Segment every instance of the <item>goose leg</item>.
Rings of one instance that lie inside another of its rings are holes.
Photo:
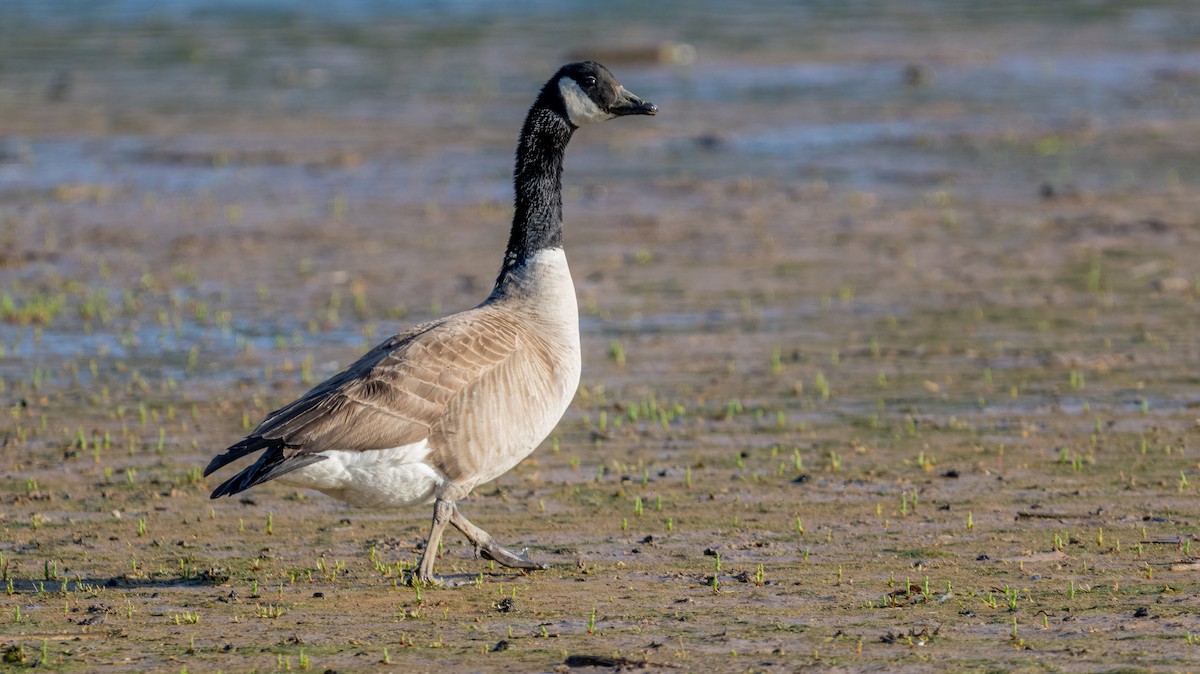
[[[441,539],[447,524],[452,521],[452,517],[456,510],[454,502],[439,497],[435,502],[434,512],[431,530],[419,563],[415,579],[419,582],[428,584],[434,582],[433,569]]]
[[[461,532],[474,544],[477,555],[485,559],[493,560],[505,566],[512,568],[531,570],[542,570],[549,569],[548,565],[538,563],[531,560],[525,550],[519,554],[515,554],[505,549],[495,542],[491,535],[473,524],[464,517],[456,506],[452,506],[452,511],[450,515],[450,523]]]

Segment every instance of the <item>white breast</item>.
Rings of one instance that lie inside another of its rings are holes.
[[[478,485],[502,475],[531,453],[552,431],[575,396],[581,376],[581,354],[578,307],[572,279],[563,248],[538,250],[513,276],[512,283],[514,292],[504,300],[516,304],[511,310],[526,318],[528,330],[546,343],[545,357],[549,366],[549,381],[524,381],[512,388],[518,396],[507,402],[513,407],[503,414],[507,428],[503,434],[505,447],[502,455],[479,480]]]

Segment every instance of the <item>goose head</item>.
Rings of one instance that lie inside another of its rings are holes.
[[[655,105],[638,97],[621,85],[606,67],[592,60],[564,65],[548,83],[542,95],[558,100],[546,101],[574,127],[605,121],[619,116],[634,115],[655,115],[658,109]]]

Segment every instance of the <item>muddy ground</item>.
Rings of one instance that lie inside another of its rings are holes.
[[[570,35],[663,112],[580,131],[569,152],[565,196],[567,246],[583,313],[584,376],[578,397],[549,441],[510,474],[477,490],[463,511],[507,545],[552,566],[525,576],[473,559],[464,539],[448,534],[439,565],[448,586],[413,588],[402,580],[419,555],[430,512],[356,510],[322,496],[267,483],[232,500],[210,501],[202,466],[264,416],[406,324],[472,306],[488,293],[507,235],[512,145],[528,100],[567,53],[560,33],[584,12],[524,16],[538,31],[511,17],[287,18],[165,16],[76,23],[9,22],[0,52],[0,511],[0,639],[6,668],[80,672],[711,670],[1181,671],[1200,663],[1200,509],[1200,193],[1200,18],[1186,3],[960,15],[936,3],[910,14],[810,12],[765,3],[758,18],[697,15],[666,30],[661,16],[630,16],[616,50],[604,40],[615,19]],[[696,63],[665,63],[641,47],[669,39],[696,47]]]

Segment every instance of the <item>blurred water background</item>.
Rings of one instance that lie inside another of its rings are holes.
[[[1184,137],[1200,112],[1200,4],[1182,1],[965,2],[952,0],[908,2],[710,2],[532,2],[335,0],[331,2],[148,0],[6,0],[0,4],[0,194],[45,189],[67,182],[101,182],[160,192],[228,190],[230,197],[295,188],[324,191],[386,191],[401,199],[505,197],[509,186],[506,156],[532,90],[563,61],[590,56],[606,63],[634,90],[654,99],[664,109],[654,135],[639,139],[636,153],[602,153],[577,163],[592,173],[703,179],[733,177],[807,183],[905,198],[923,190],[951,188],[997,199],[1030,199],[1045,190],[1098,190],[1193,185],[1200,175],[1195,143]],[[210,152],[241,152],[241,172],[212,172]],[[378,142],[420,146],[420,161],[388,154]],[[279,133],[292,137],[288,157],[272,154]],[[340,160],[328,145],[369,144]],[[307,175],[314,164],[325,170],[318,181]]]
[[[785,230],[802,231],[813,218],[802,214],[813,196],[861,205],[1031,204],[1051,197],[1191,190],[1200,178],[1200,3],[1179,1],[958,2],[711,2],[532,2],[335,0],[331,2],[148,0],[5,0],[0,3],[0,223],[0,268],[15,294],[76,292],[70,278],[105,287],[156,274],[187,280],[171,302],[226,303],[235,318],[203,333],[218,354],[252,345],[266,350],[307,324],[314,340],[346,346],[372,342],[356,325],[312,329],[312,312],[335,287],[372,272],[373,303],[388,329],[404,324],[405,313],[389,309],[401,301],[423,308],[416,318],[470,305],[481,296],[507,225],[513,140],[534,91],[564,61],[591,57],[608,64],[631,89],[661,105],[660,116],[613,131],[579,133],[568,158],[568,216],[650,223],[688,218],[699,238],[686,259],[720,261],[738,238],[703,218],[730,193],[748,201],[732,224],[755,220],[755,202],[780,212]],[[61,333],[8,328],[0,335],[16,351],[129,353],[120,335],[89,336],[70,326]],[[432,238],[480,274],[466,283],[415,288],[398,280]],[[161,329],[162,316],[127,328],[154,357],[188,354],[194,335]],[[254,250],[282,256],[257,292],[244,278],[242,266]],[[590,259],[631,254],[641,243],[608,233],[596,235]],[[335,243],[348,224],[357,229],[362,251]],[[264,282],[275,293],[272,310],[292,314],[265,319]],[[309,281],[308,268],[344,270]],[[438,215],[457,206],[474,208],[468,215]],[[277,295],[294,285],[297,298]]]

